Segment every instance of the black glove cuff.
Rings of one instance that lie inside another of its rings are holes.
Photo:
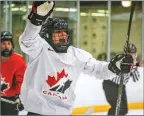
[[[35,14],[32,10],[28,16],[28,18],[32,24],[37,25],[35,26],[39,26],[43,24],[41,23],[44,22],[48,17],[49,16],[50,16],[53,11],[55,5],[55,1],[54,4],[52,8],[48,13],[48,14],[44,16],[38,15],[36,12]],[[40,2],[41,5],[43,2]]]
[[[35,13],[34,14],[32,10],[28,16],[28,20],[29,19],[31,23],[37,26],[39,26],[43,24],[41,23],[45,20],[45,16],[41,16]]]

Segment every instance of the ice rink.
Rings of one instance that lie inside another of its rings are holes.
[[[144,115],[144,110],[129,110],[127,115]],[[94,113],[90,115],[107,115],[107,112],[102,112],[104,113]],[[28,113],[26,111],[22,111],[18,114],[21,115],[26,115]]]
[[[126,115],[144,115],[144,110],[132,110],[128,111],[128,114]],[[107,112],[103,112],[105,113],[95,113],[92,115],[107,115]]]

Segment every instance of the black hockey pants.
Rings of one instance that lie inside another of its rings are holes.
[[[118,92],[119,85],[114,83],[115,82],[113,82],[109,80],[104,80],[103,83],[103,89],[105,93],[106,98],[111,107],[108,112],[108,115],[115,115],[116,107]],[[127,100],[125,85],[124,84],[123,88],[121,100],[120,110],[119,115],[126,115],[128,111]]]
[[[19,112],[16,108],[16,105],[8,103],[1,101],[1,115],[18,115],[18,111]],[[6,98],[4,99],[13,100],[13,96],[12,98]]]

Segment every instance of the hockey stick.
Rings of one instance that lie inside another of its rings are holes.
[[[124,48],[124,52],[126,55],[128,48],[130,36],[130,33],[132,21],[134,11],[135,7],[138,2],[138,1],[134,2],[132,4],[130,15],[128,29],[126,41]],[[125,73],[121,72],[120,84],[118,90],[118,96],[117,100],[116,109],[115,115],[119,115],[121,102],[121,99],[123,87],[124,74]]]
[[[1,98],[1,101],[11,104],[18,104],[16,102],[3,98]]]
[[[11,104],[15,106],[15,110],[20,111],[22,111],[24,109],[23,105],[18,103],[11,100],[6,99],[1,97],[1,101],[3,101],[3,102]]]
[[[84,115],[92,115],[93,111],[94,113],[94,108],[92,107],[90,107],[87,112],[86,111]]]

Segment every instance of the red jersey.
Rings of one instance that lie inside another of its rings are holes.
[[[14,52],[13,52],[8,61],[4,62],[1,62],[1,96],[10,97],[16,96],[16,95],[20,94],[21,85],[23,81],[24,73],[26,69],[26,64],[22,56],[21,55]]]

